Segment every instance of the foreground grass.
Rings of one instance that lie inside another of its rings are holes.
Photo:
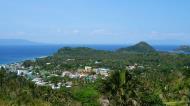
[[[167,105],[165,106],[188,106],[188,103],[183,101],[175,101],[171,102],[167,102],[163,103]]]
[[[72,89],[74,99],[81,103],[81,105],[86,106],[99,106],[98,100],[99,98],[99,94],[97,90],[92,86],[85,86],[83,87],[76,87]]]
[[[10,106],[8,105],[9,103],[5,101],[0,99],[0,106]]]
[[[27,104],[27,106],[48,106],[52,106],[50,103],[39,100],[34,100],[34,103],[32,104]],[[13,102],[0,99],[0,106],[18,106],[20,105],[16,104]],[[21,104],[21,106],[26,106],[25,104]]]

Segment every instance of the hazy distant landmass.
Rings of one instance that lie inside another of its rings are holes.
[[[184,45],[180,46],[174,50],[176,51],[189,52],[190,52],[190,46],[188,45]]]
[[[19,39],[0,39],[0,44],[1,46],[12,45],[16,46],[17,45],[43,45],[43,43],[35,42],[27,40]]]

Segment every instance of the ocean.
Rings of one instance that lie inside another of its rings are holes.
[[[127,47],[127,45],[45,45],[41,46],[42,45],[38,46],[0,46],[0,64],[7,64],[21,61],[29,59],[34,59],[38,57],[53,55],[57,50],[61,48],[66,46],[69,47],[88,47],[93,48],[99,50],[108,50],[113,51],[119,49],[117,48]],[[177,47],[178,46],[153,46],[156,50],[163,51],[171,51]]]
[[[0,64],[6,64],[20,61],[30,59],[35,59],[33,58],[44,56],[51,55],[56,52],[59,48],[62,48],[59,46],[53,46],[47,45],[49,46],[0,46]]]

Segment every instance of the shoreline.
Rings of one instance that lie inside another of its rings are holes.
[[[23,59],[18,60],[20,59],[17,60],[19,61],[15,60],[14,62],[2,63],[0,63],[0,65],[5,65],[12,64],[19,63],[23,62],[27,60],[34,60],[34,61],[39,58],[42,58],[40,59],[45,58],[52,55],[44,55],[44,56],[30,57]]]
[[[25,61],[26,60],[34,60],[38,58],[43,58],[53,55],[53,53],[57,51],[58,50],[60,49],[58,48],[64,47],[66,46],[62,46],[58,45],[60,46],[55,46],[55,48],[51,46],[47,48],[47,45],[45,49],[44,48],[40,49],[38,48],[41,46],[38,46],[37,50],[36,48],[30,51],[27,50],[30,50],[31,49],[26,48],[27,49],[23,48],[20,48],[18,49],[19,53],[21,53],[17,57],[17,54],[15,56],[15,53],[17,53],[18,52],[11,52],[12,50],[12,47],[10,50],[6,48],[2,49],[8,51],[6,52],[1,55],[0,56],[0,65],[16,63]],[[83,46],[83,47],[87,47],[92,48],[98,50],[114,51],[116,50],[115,49],[119,48],[124,45],[117,45],[113,46],[115,45],[108,46],[102,45],[83,45]],[[164,52],[180,54],[184,54],[189,55],[190,53],[188,52],[180,52],[174,51],[171,49],[175,47],[173,46],[169,47],[166,45],[167,46],[163,46],[159,47],[154,45],[153,47],[158,51],[160,52]],[[82,45],[78,45],[79,46],[74,45],[76,46],[70,46],[73,47],[81,47]],[[42,50],[42,53],[39,52],[39,56],[38,54],[37,56],[38,52],[35,51],[39,51]],[[24,51],[24,52],[27,51],[25,55],[25,53],[22,53],[20,51]],[[33,52],[35,53],[34,55],[30,52]],[[17,49],[16,49],[14,50],[13,51],[14,51],[18,50]],[[47,52],[43,52],[45,51],[47,50]],[[8,53],[8,55],[5,54]],[[116,47],[114,46],[118,46]],[[114,50],[112,50],[113,48]],[[126,46],[127,48],[127,45]],[[43,55],[40,55],[41,54]]]

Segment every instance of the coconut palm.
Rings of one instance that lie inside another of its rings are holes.
[[[126,105],[134,104],[134,102],[138,101],[138,97],[136,93],[138,86],[137,88],[138,83],[133,77],[132,79],[132,75],[127,71],[115,71],[113,72],[112,72],[109,78],[105,81],[104,82],[103,90],[104,92],[108,92],[107,95],[108,96],[110,101],[114,102],[115,105],[125,106]]]

